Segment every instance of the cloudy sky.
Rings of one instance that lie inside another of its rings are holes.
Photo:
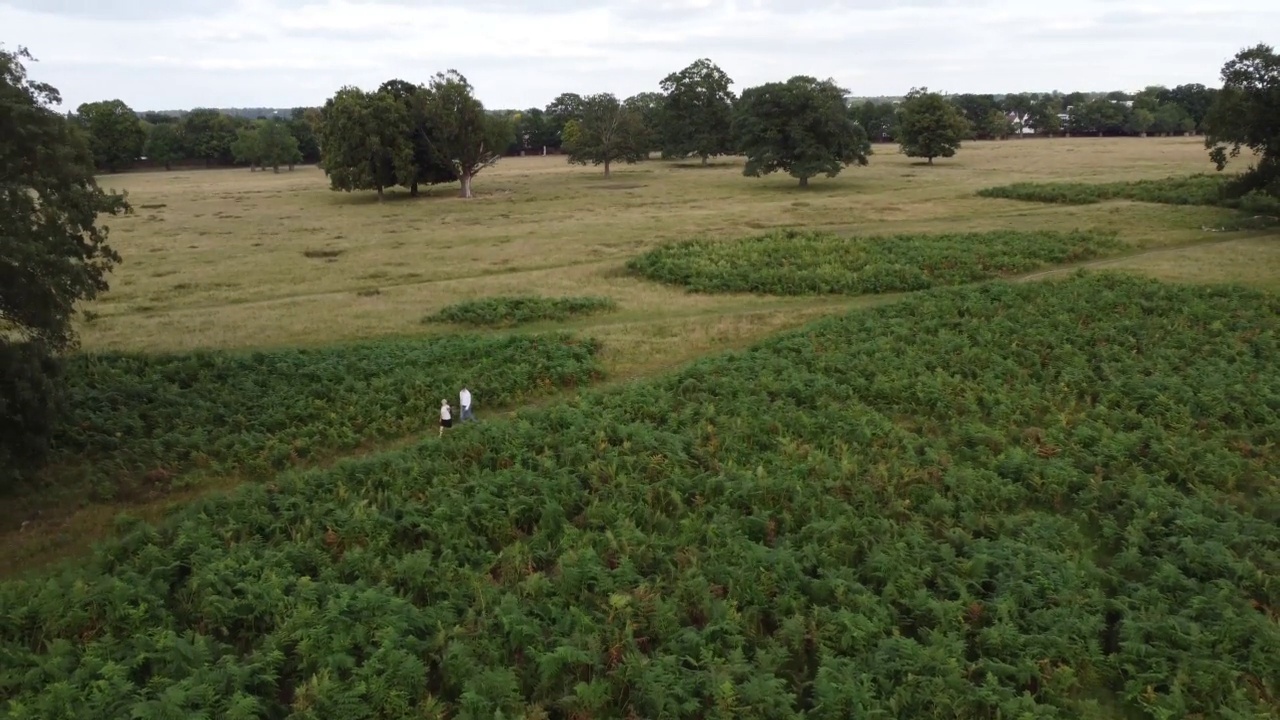
[[[0,0],[0,41],[9,49],[26,45],[38,61],[30,74],[61,89],[66,110],[86,101],[119,98],[138,110],[190,108],[194,106],[285,107],[320,104],[343,84],[372,88],[392,77],[423,83],[436,71],[456,68],[469,78],[488,108],[543,106],[560,92],[613,92],[622,96],[656,89],[661,77],[702,56],[714,60],[735,80],[735,90],[800,74],[834,78],[857,95],[900,95],[914,85],[950,92],[1137,89],[1148,84],[1217,83],[1221,64],[1244,46],[1277,41],[1264,30],[1280,28],[1280,1],[1256,0],[1130,2],[1089,0],[1055,2],[1042,9],[1028,0],[401,0]]]

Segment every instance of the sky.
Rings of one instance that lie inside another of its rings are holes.
[[[1197,82],[1216,87],[1221,65],[1242,48],[1276,41],[1264,28],[1280,29],[1280,1],[1258,0],[1130,2],[1087,0],[1048,3],[996,0],[411,0],[0,0],[0,41],[8,51],[25,45],[37,59],[28,74],[61,90],[64,111],[93,100],[120,99],[139,111],[198,107],[286,107],[319,105],[345,84],[371,89],[390,78],[426,83],[435,72],[456,69],[466,76],[489,109],[543,107],[561,92],[612,92],[621,97],[657,89],[662,77],[702,57],[713,60],[734,80],[734,91],[800,74],[833,79],[857,96],[901,95],[919,85],[942,92],[1107,91]]]

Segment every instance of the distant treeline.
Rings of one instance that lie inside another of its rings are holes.
[[[100,170],[110,172],[139,167],[203,166],[208,167],[312,164],[321,161],[322,108],[204,108],[136,113],[119,99],[82,104],[70,117],[87,132]],[[968,139],[998,139],[1027,136],[1088,135],[1115,136],[1177,135],[1203,132],[1203,123],[1218,91],[1196,83],[1169,88],[1154,85],[1136,93],[1069,93],[961,94],[944,96],[964,114]],[[544,108],[484,111],[489,115],[507,120],[513,129],[502,155],[565,153],[565,129],[582,97],[564,92]],[[900,98],[851,98],[846,98],[853,115],[872,142],[898,142]],[[664,94],[649,92],[627,99],[654,138],[673,135],[671,115],[662,113]],[[737,99],[730,93],[726,95],[731,104]]]

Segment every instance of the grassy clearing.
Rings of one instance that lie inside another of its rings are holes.
[[[1118,200],[1176,205],[1199,205],[1227,207],[1251,212],[1280,213],[1280,200],[1257,193],[1251,193],[1243,197],[1228,197],[1224,191],[1234,176],[1197,174],[1192,176],[1105,183],[1060,182],[1052,183],[1024,182],[982,189],[977,194],[982,197],[1056,204],[1083,205]]]
[[[1042,283],[931,291],[887,306],[823,321],[748,350],[705,360],[665,378],[475,426],[412,448],[311,473],[294,473],[198,504],[159,527],[129,527],[87,566],[54,579],[0,585],[0,642],[12,718],[111,716],[167,704],[174,715],[303,712],[335,717],[538,716],[556,712],[625,717],[680,716],[717,707],[731,717],[1101,717],[1103,707],[1136,717],[1262,717],[1272,710],[1280,673],[1280,493],[1277,489],[1280,301],[1274,296],[1102,275]],[[140,658],[148,658],[145,675],[122,671]]]
[[[984,186],[1025,181],[1081,181],[1100,176],[1124,180],[1186,175],[1210,167],[1198,138],[1060,138],[1047,141],[973,142],[944,167],[921,168],[890,146],[877,146],[869,167],[854,168],[801,192],[790,178],[745,179],[739,160],[727,159],[705,168],[655,161],[616,169],[613,180],[556,158],[506,158],[478,179],[474,201],[458,200],[455,188],[438,188],[418,200],[394,194],[386,202],[327,191],[323,174],[312,167],[279,174],[223,170],[108,176],[103,183],[129,190],[134,203],[164,206],[112,221],[113,240],[126,260],[111,278],[113,290],[88,307],[97,317],[81,327],[86,349],[136,351],[307,346],[378,337],[450,332],[448,327],[422,326],[420,318],[459,301],[498,295],[609,296],[623,310],[588,321],[618,327],[636,317],[648,325],[601,338],[625,365],[609,371],[668,366],[692,350],[680,335],[696,316],[706,323],[697,336],[722,338],[712,327],[738,325],[733,344],[748,343],[794,319],[800,323],[814,305],[804,298],[692,295],[678,288],[619,277],[629,258],[663,244],[697,237],[731,239],[787,226],[854,235],[1081,228],[1114,230],[1136,249],[1175,246],[1211,237],[1200,228],[1221,226],[1233,213],[1214,207],[999,204],[974,196]],[[732,315],[774,313],[769,321],[733,322]],[[721,346],[709,343],[695,349],[704,354]]]
[[[423,320],[429,323],[444,323],[492,328],[509,327],[537,322],[558,321],[615,310],[618,304],[609,297],[593,296],[544,297],[534,296],[498,296],[465,301],[445,307]]]
[[[1126,245],[1111,232],[993,231],[978,233],[929,234],[852,238],[826,233],[786,229],[732,241],[692,240],[659,247],[628,262],[629,271],[648,279],[680,286],[696,292],[748,292],[778,295],[867,294],[906,292],[1012,276],[1052,265],[1078,262],[1121,251]]]

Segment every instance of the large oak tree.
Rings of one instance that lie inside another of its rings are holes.
[[[322,152],[322,166],[330,180],[331,189],[336,191],[375,190],[380,201],[384,196],[385,189],[401,184],[409,186],[414,175],[413,147],[410,141],[411,123],[407,109],[388,93],[363,91],[355,87],[348,86],[340,89],[323,107],[320,137]]]
[[[734,113],[734,130],[739,145],[747,156],[744,175],[757,177],[781,170],[798,179],[800,187],[807,187],[809,179],[820,174],[833,178],[847,165],[867,165],[871,147],[864,130],[854,119],[853,113],[845,104],[846,91],[831,80],[820,81],[810,76],[795,76],[785,82],[776,82],[750,88],[743,92]]]
[[[961,110],[938,93],[931,93],[925,88],[913,88],[907,95],[898,110],[897,122],[898,126],[897,137],[903,153],[909,157],[923,157],[930,165],[936,157],[952,157],[960,147],[961,143],[971,132],[969,123]],[[1002,126],[993,130],[1002,131],[1006,129]],[[993,106],[990,110],[998,112]]]
[[[115,172],[129,167],[142,155],[146,138],[146,132],[137,114],[122,101],[117,99],[82,104],[77,108],[76,117],[88,135],[90,147],[97,167],[108,172]]]
[[[1241,51],[1224,65],[1221,72],[1223,86],[1205,119],[1205,147],[1211,149],[1210,157],[1220,171],[1224,169],[1229,159],[1238,157],[1243,149],[1249,150],[1259,158],[1233,187],[1237,193],[1259,190],[1280,197],[1280,58],[1270,45],[1259,44]]]
[[[60,94],[52,86],[29,79],[23,61],[32,59],[25,47],[11,52],[0,48],[0,483],[15,479],[18,469],[40,458],[52,432],[56,396],[56,354],[75,345],[76,337],[72,321],[77,302],[92,299],[109,288],[105,277],[121,258],[108,244],[108,227],[99,223],[100,216],[129,212],[125,196],[102,190],[94,180],[94,157],[82,132],[50,107],[60,103]]]
[[[599,93],[582,98],[577,116],[569,120],[563,132],[563,147],[567,150],[569,163],[603,165],[605,177],[610,177],[612,165],[617,162],[634,163],[647,157],[646,131],[641,114],[634,105],[621,102],[612,93]]]
[[[702,58],[678,72],[672,73],[662,80],[660,86],[665,96],[662,139],[663,156],[674,157],[699,156],[705,166],[711,156],[728,154],[733,151],[732,128],[734,95],[730,89],[733,81],[724,71],[708,59]]]
[[[473,196],[472,181],[481,170],[495,164],[512,141],[514,130],[508,118],[487,113],[481,101],[476,98],[472,86],[456,69],[435,75],[428,87],[427,103],[431,142],[438,156],[448,162],[461,185],[460,196],[467,199]]]

